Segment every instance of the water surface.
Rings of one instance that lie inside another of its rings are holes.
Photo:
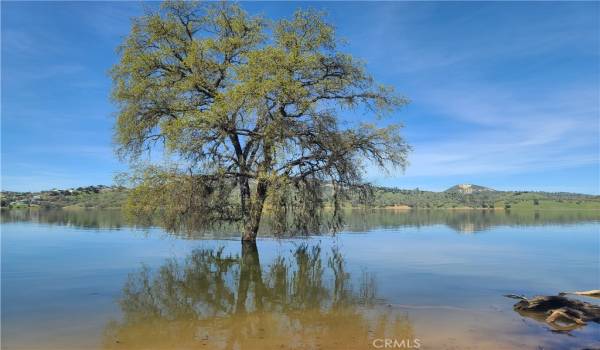
[[[256,247],[239,243],[236,232],[168,233],[159,228],[132,227],[116,211],[2,211],[2,349],[376,349],[388,338],[407,348],[440,349],[578,349],[600,347],[600,327],[593,323],[570,332],[556,332],[544,323],[512,311],[514,301],[503,294],[552,295],[562,291],[599,289],[600,214],[596,212],[410,211],[353,211],[342,234],[279,239],[268,237],[259,240]]]

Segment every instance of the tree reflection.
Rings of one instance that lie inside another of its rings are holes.
[[[223,249],[197,249],[181,264],[171,259],[154,273],[146,268],[129,276],[119,302],[123,315],[123,320],[110,322],[107,327],[104,342],[105,348],[149,349],[188,348],[227,349],[278,349],[282,348],[323,349],[337,348],[350,349],[370,348],[373,339],[388,337],[399,339],[412,339],[412,330],[406,316],[376,302],[375,278],[365,273],[355,283],[346,269],[342,255],[335,249],[324,253],[320,246],[301,245],[289,254],[276,257],[268,267],[262,268],[255,243],[243,243],[241,256],[225,254]]]

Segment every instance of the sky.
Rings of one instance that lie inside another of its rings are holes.
[[[410,104],[388,118],[388,122],[404,123],[403,135],[413,148],[406,171],[382,172],[373,168],[367,169],[366,179],[380,185],[440,191],[460,183],[472,183],[500,190],[561,191],[600,194],[600,3],[523,2],[460,3],[432,2],[241,2],[249,13],[273,19],[288,17],[299,7],[320,9],[327,13],[327,20],[335,26],[337,35],[347,42],[340,49],[361,59],[378,82],[394,86],[397,91],[411,100]],[[111,134],[117,109],[109,98],[112,83],[107,71],[118,61],[116,49],[129,32],[131,19],[157,3],[127,2],[13,2],[1,1],[1,190],[28,191],[112,183],[115,175],[129,168],[115,157]]]

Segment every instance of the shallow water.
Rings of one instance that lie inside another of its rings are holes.
[[[367,349],[387,348],[456,349],[575,349],[600,347],[600,326],[592,323],[567,333],[554,332],[545,324],[512,311],[514,301],[503,294],[552,295],[562,291],[600,289],[600,214],[596,212],[527,212],[523,213],[438,211],[404,212],[385,211],[355,212],[348,216],[348,228],[340,234],[286,239],[263,238],[254,246],[241,244],[227,229],[211,235],[167,233],[159,228],[137,228],[128,225],[116,211],[2,212],[2,349]]]

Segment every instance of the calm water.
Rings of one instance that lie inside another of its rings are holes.
[[[550,326],[512,311],[514,301],[503,294],[552,295],[562,291],[600,289],[600,212],[537,212],[516,213],[468,211],[438,211],[398,212],[381,210],[371,212],[357,211],[349,214],[347,230],[337,235],[279,239],[263,237],[255,247],[241,244],[227,228],[208,233],[173,234],[160,229],[129,226],[116,211],[65,212],[61,211],[2,211],[2,349],[377,349],[385,339],[395,339],[400,348],[443,349],[579,349],[600,347],[600,326],[594,323],[567,333],[553,332]]]

